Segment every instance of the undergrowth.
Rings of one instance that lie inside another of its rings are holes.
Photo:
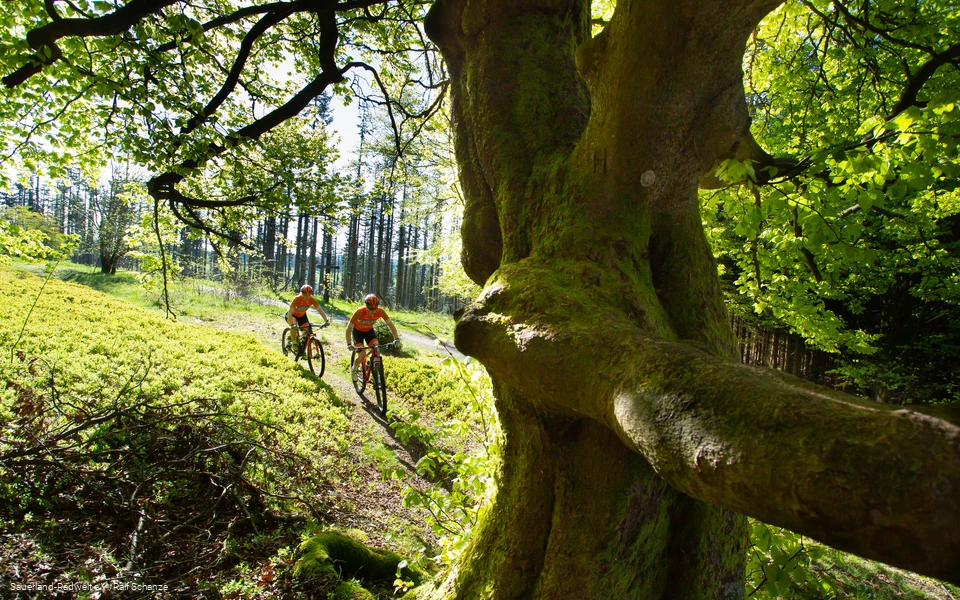
[[[118,580],[164,585],[176,596],[201,596],[210,591],[227,592],[241,569],[257,571],[238,578],[260,589],[295,595],[304,583],[289,576],[292,553],[305,527],[325,521],[329,489],[335,486],[336,464],[353,441],[348,413],[326,385],[250,338],[172,322],[81,286],[51,280],[37,300],[41,279],[0,266],[0,422],[0,577],[8,590],[13,582],[47,584],[66,581],[100,582]],[[15,349],[28,308],[36,299],[37,305]]]

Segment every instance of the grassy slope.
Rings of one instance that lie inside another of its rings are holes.
[[[264,331],[260,340],[207,326],[169,321],[129,276],[107,277],[68,269],[62,275],[136,302],[138,306],[72,283],[52,279],[41,294],[42,278],[0,266],[0,377],[9,381],[24,376],[24,363],[38,357],[46,372],[74,405],[86,407],[90,413],[134,380],[137,398],[151,398],[153,402],[173,403],[202,399],[210,406],[237,415],[251,415],[264,424],[281,428],[283,433],[264,441],[269,448],[299,454],[302,476],[271,473],[269,464],[246,476],[275,494],[302,497],[321,514],[311,514],[294,501],[270,500],[270,509],[280,513],[306,513],[317,523],[300,530],[307,535],[321,524],[366,529],[373,541],[408,550],[424,535],[417,519],[398,505],[402,484],[383,480],[380,474],[386,460],[392,467],[396,461],[366,426],[357,427],[354,404],[342,402],[326,383],[317,380],[278,353],[264,348],[272,343],[280,321],[277,308],[207,297],[190,301],[191,290],[179,290],[187,313],[202,322],[214,318],[227,329]],[[69,571],[69,565],[58,564],[57,553],[65,551],[52,532],[25,523],[23,511],[3,514],[4,535],[36,534],[19,546],[34,544],[55,570]],[[212,576],[220,590],[257,588],[257,568],[279,569],[278,563],[252,553],[249,560]],[[119,561],[130,530],[104,536],[100,543],[111,562]],[[17,417],[19,396],[8,385],[0,398],[0,411],[5,422]],[[8,358],[33,301],[38,300],[17,347],[26,361]],[[83,509],[64,516],[60,507],[46,515],[32,515],[25,518],[79,519]],[[4,557],[16,560],[17,550],[7,547]],[[271,553],[282,543],[276,542],[259,549]],[[243,541],[251,548],[265,539]],[[391,507],[390,514],[382,514],[380,503]],[[287,536],[288,547],[300,538]],[[6,493],[19,492],[8,486]]]

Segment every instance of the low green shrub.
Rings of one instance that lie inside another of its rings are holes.
[[[245,551],[259,545],[280,545],[281,532],[303,523],[305,513],[320,519],[324,494],[337,474],[328,472],[356,441],[347,407],[341,405],[329,388],[287,359],[244,336],[168,321],[158,314],[77,285],[51,280],[40,294],[42,279],[0,266],[0,528],[6,541],[25,534],[42,540],[51,553],[68,546],[112,548],[113,561],[148,581],[176,581],[194,591],[237,562]],[[50,578],[73,563],[51,561]],[[24,322],[35,301],[33,316]]]

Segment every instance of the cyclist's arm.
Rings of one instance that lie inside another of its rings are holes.
[[[321,306],[319,302],[314,297],[314,304],[315,308],[320,315],[324,320],[325,323],[329,323],[329,319],[327,315]]]
[[[359,310],[356,310],[349,320],[346,330],[346,341],[348,346],[353,346],[353,341],[352,336],[355,324]]]
[[[389,328],[395,340],[400,338],[398,331],[396,327],[385,311],[382,311],[382,318]]]

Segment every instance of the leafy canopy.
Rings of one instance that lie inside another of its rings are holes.
[[[815,347],[837,354],[841,379],[860,385],[904,390],[925,378],[943,382],[943,344],[955,345],[957,332],[943,326],[960,316],[960,195],[957,190],[960,131],[960,20],[953,2],[879,2],[859,4],[819,1],[787,2],[769,16],[752,35],[744,59],[745,87],[753,121],[752,134],[762,147],[778,158],[730,160],[719,166],[718,178],[741,185],[701,193],[704,223],[735,301],[735,311],[763,325],[796,331]],[[914,389],[914,397],[949,398],[955,393],[939,384],[923,392]]]

